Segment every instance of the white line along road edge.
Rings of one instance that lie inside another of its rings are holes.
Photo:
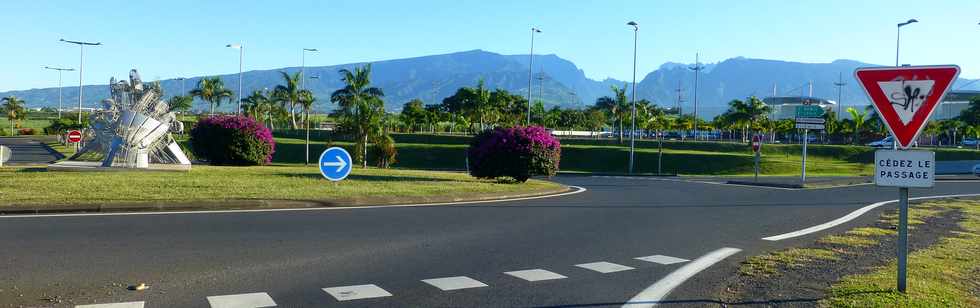
[[[622,307],[654,307],[660,302],[674,289],[679,286],[688,279],[700,272],[732,255],[741,251],[741,249],[726,247],[711,252],[691,262],[672,272],[652,285],[645,289],[625,303]]]
[[[869,205],[856,210],[842,217],[822,224],[791,232],[762,238],[763,240],[772,241],[777,241],[801,236],[810,234],[828,229],[850,221],[862,215],[867,212],[884,205],[897,202],[899,200],[889,200],[875,203]],[[948,195],[928,196],[909,198],[909,200],[916,200],[937,199],[946,198],[969,197],[973,197],[980,196],[980,194],[959,194],[955,195]]]
[[[545,195],[493,200],[481,200],[452,202],[409,204],[403,204],[367,206],[325,207],[303,208],[264,209],[240,210],[213,210],[189,211],[136,212],[102,213],[49,214],[13,215],[0,215],[0,219],[27,218],[60,217],[101,216],[151,215],[192,214],[247,213],[270,212],[305,211],[343,210],[362,209],[396,208],[407,207],[416,207],[477,204],[520,201],[559,197],[581,193],[587,191],[586,188],[578,186],[567,186],[575,190],[561,193]]]

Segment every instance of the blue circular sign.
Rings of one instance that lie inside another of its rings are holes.
[[[326,150],[320,155],[319,164],[319,169],[322,175],[327,179],[331,181],[340,181],[346,178],[350,173],[352,169],[352,160],[350,154],[345,149],[338,147],[331,147]]]

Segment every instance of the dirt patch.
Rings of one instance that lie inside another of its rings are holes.
[[[833,260],[814,258],[793,266],[777,263],[774,274],[764,275],[754,275],[739,273],[729,279],[723,298],[727,306],[780,307],[808,307],[817,306],[818,301],[826,297],[831,285],[846,276],[871,272],[874,268],[883,266],[895,258],[895,251],[897,236],[893,234],[875,236],[876,243],[861,247],[818,240],[799,248],[810,249],[823,249],[835,252],[837,259]],[[926,223],[916,225],[909,231],[909,248],[910,252],[926,248],[937,243],[943,238],[953,236],[953,232],[964,230],[958,224],[966,218],[961,210],[950,210],[922,220]],[[895,230],[894,226],[878,220],[872,227]],[[885,215],[893,215],[896,211],[892,210]]]

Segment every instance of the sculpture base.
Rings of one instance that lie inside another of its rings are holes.
[[[191,165],[175,164],[149,164],[147,168],[130,168],[114,166],[112,167],[102,167],[101,162],[79,161],[63,161],[56,163],[46,166],[48,171],[88,172],[102,172],[125,171],[159,171],[182,172],[186,172],[191,170]]]

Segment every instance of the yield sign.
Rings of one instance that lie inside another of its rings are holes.
[[[925,123],[942,100],[952,83],[958,75],[960,70],[957,65],[946,65],[942,66],[915,66],[893,67],[858,68],[855,72],[855,77],[870,98],[877,112],[896,140],[900,148],[907,149],[923,129]]]

